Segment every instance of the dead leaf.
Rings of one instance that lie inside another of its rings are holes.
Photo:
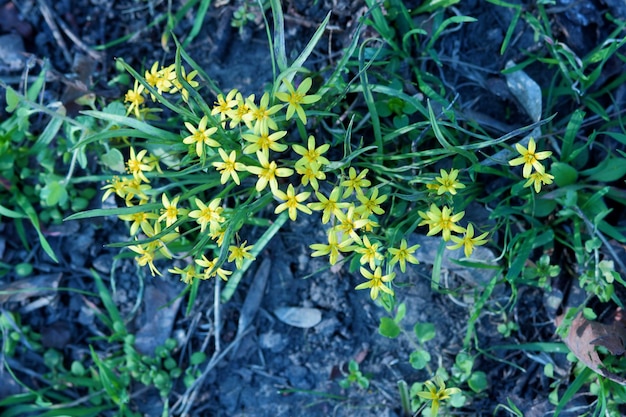
[[[310,328],[320,323],[322,317],[320,310],[314,308],[300,307],[280,307],[273,311],[279,320],[293,327],[306,328]]]
[[[564,341],[570,350],[578,359],[595,372],[622,385],[626,385],[626,379],[613,373],[608,371],[597,351],[595,346],[603,346],[609,351],[611,355],[617,356],[621,355],[625,352],[626,334],[626,328],[621,322],[616,321],[611,324],[604,324],[599,322],[587,320],[580,312],[574,319],[572,323],[567,336]],[[563,319],[562,315],[555,320],[559,326]]]

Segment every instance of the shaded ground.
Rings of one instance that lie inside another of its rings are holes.
[[[412,369],[407,360],[413,348],[407,339],[389,340],[378,335],[378,322],[384,311],[371,302],[367,293],[353,291],[358,281],[344,269],[325,270],[325,261],[310,259],[308,245],[320,241],[325,234],[316,221],[304,219],[285,227],[266,249],[256,266],[266,263],[268,278],[258,311],[253,311],[251,329],[208,375],[201,395],[195,399],[194,415],[237,416],[400,416],[396,382],[404,378],[408,383],[429,379],[429,373]],[[106,82],[117,75],[112,57],[119,56],[137,68],[174,57],[160,47],[163,25],[142,31],[130,41],[95,54],[83,46],[104,44],[141,30],[164,13],[167,2],[123,0],[78,1],[0,2],[0,30],[16,43],[0,68],[10,82],[18,81],[31,60],[48,58],[56,78],[50,81],[48,96],[70,103],[76,94],[92,91],[106,98],[117,98],[124,92]],[[0,224],[0,259],[11,265],[27,260],[36,266],[31,278],[19,278],[10,272],[0,282],[13,289],[18,281],[30,288],[53,286],[95,291],[89,267],[115,280],[114,298],[123,314],[131,314],[130,328],[140,333],[146,350],[170,335],[195,350],[203,346],[209,356],[214,350],[213,287],[207,284],[189,317],[184,317],[184,304],[175,306],[157,329],[149,326],[156,312],[150,306],[167,304],[184,288],[172,277],[159,278],[145,277],[128,258],[113,262],[117,250],[103,247],[108,243],[127,240],[127,231],[123,223],[103,218],[92,222],[73,222],[49,228],[46,232],[61,261],[58,265],[49,262],[37,246],[31,252],[21,248],[10,223]],[[510,10],[472,1],[460,4],[458,12],[478,18],[478,23],[463,26],[455,35],[445,37],[439,48],[444,66],[428,69],[441,76],[458,98],[464,117],[477,118],[496,134],[510,131],[531,122],[510,95],[499,72],[513,56],[498,54],[512,15]],[[271,76],[271,66],[262,21],[248,26],[243,37],[228,25],[235,6],[210,7],[205,26],[187,49],[224,90],[236,87],[249,93],[260,92]],[[95,314],[97,299],[70,292],[35,294],[3,300],[3,308],[21,313],[22,321],[43,334],[43,344],[61,350],[71,359],[85,358],[90,337],[101,333]],[[425,255],[421,266],[411,268],[399,279],[407,285],[401,294],[408,308],[406,323],[434,322],[438,336],[427,344],[435,360],[449,365],[461,347],[470,313],[468,301],[430,291],[429,257]],[[476,366],[487,373],[490,389],[466,406],[469,415],[492,415],[495,405],[511,398],[530,416],[540,416],[552,409],[547,402],[550,381],[545,378],[539,361],[520,353],[491,353],[519,365],[520,369],[483,357]],[[310,63],[319,70],[350,41],[358,17],[365,11],[360,2],[321,2],[292,1],[285,4],[289,50],[300,51],[328,10],[333,10],[330,33],[324,37]],[[609,3],[586,2],[554,17],[571,47],[582,53],[603,39],[601,9],[622,10]],[[517,323],[525,323],[507,343],[553,339],[554,328],[544,308],[541,292],[526,288],[514,313]],[[222,347],[227,347],[235,340],[245,295],[259,273],[252,269],[231,302],[222,307]],[[321,323],[305,329],[282,323],[273,312],[279,307],[309,307],[321,313]],[[362,371],[374,377],[369,390],[342,390],[337,383],[351,358],[359,360]],[[485,316],[476,324],[481,346],[488,347],[497,341],[495,327],[502,318]],[[42,358],[33,353],[13,365],[27,383],[37,384],[37,378],[26,371],[41,372]],[[468,274],[451,271],[449,284],[466,288],[463,295],[471,297],[480,280],[467,280]],[[156,415],[161,407],[157,392],[149,392],[137,404],[146,415]],[[535,48],[532,31],[518,29],[514,35],[515,51]],[[183,38],[193,26],[193,15],[187,15],[174,31]],[[20,390],[5,374],[0,397]],[[493,303],[506,303],[509,294],[504,286],[496,290]],[[544,86],[550,81],[530,67],[527,72]],[[75,79],[83,80],[86,90],[75,92]],[[26,55],[19,54],[21,41]]]

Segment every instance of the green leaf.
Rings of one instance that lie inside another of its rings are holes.
[[[406,314],[406,304],[404,303],[400,303],[402,304],[399,304],[394,321],[398,324],[399,324]]]
[[[578,171],[570,165],[566,163],[560,162],[554,162],[551,167],[550,173],[554,176],[554,181],[556,185],[560,187],[564,187],[568,185],[575,184],[578,178]]]
[[[6,90],[6,99],[7,105],[6,110],[8,113],[12,113],[17,107],[19,104],[20,97],[11,87],[7,87]]]
[[[125,172],[125,163],[124,158],[121,152],[117,148],[113,148],[101,156],[101,162],[109,169],[120,173]]]
[[[572,115],[568,123],[563,140],[561,155],[561,157],[564,162],[568,162],[572,157],[572,153],[574,141],[579,131],[585,116],[585,112],[579,109],[577,109]]]
[[[379,333],[383,336],[389,338],[395,338],[400,335],[401,330],[397,323],[389,317],[383,317],[380,322],[379,329]]]
[[[68,193],[66,187],[58,180],[51,180],[43,187],[41,191],[40,196],[44,201],[46,205],[50,207],[58,205],[63,205],[67,201],[68,197]]]
[[[582,175],[588,176],[589,180],[593,180],[601,182],[610,182],[618,180],[626,174],[626,159],[624,158],[609,156],[597,166],[595,167],[581,172]]]
[[[414,351],[410,354],[409,361],[412,367],[419,370],[424,369],[428,363],[431,359],[431,355],[427,351],[422,349],[417,349],[419,350]]]
[[[478,371],[473,373],[467,381],[468,385],[474,392],[479,393],[487,389],[488,386],[486,374],[482,371]]]
[[[436,332],[435,327],[433,323],[416,323],[414,327],[414,331],[417,338],[420,343],[424,343],[432,339],[436,336]]]

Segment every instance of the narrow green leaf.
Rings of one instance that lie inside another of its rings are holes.
[[[28,199],[22,194],[17,194],[15,197],[18,205],[26,215],[35,229],[38,235],[39,240],[42,247],[48,256],[54,261],[58,264],[58,260],[54,252],[49,244],[47,240],[41,231],[39,220],[36,212],[34,208]]]
[[[572,156],[573,146],[576,136],[580,130],[583,121],[586,113],[578,108],[572,115],[569,121],[564,135],[561,153],[561,160],[564,162],[569,162]]]

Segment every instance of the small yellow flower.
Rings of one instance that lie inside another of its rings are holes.
[[[181,275],[180,280],[186,284],[192,284],[193,280],[200,277],[196,270],[195,266],[193,264],[189,264],[183,269],[175,267],[167,271],[173,274]]]
[[[384,258],[383,255],[378,252],[380,246],[380,242],[372,243],[370,241],[366,234],[363,238],[363,246],[355,248],[355,252],[361,254],[360,264],[369,264],[370,269],[374,270],[376,266],[377,261],[382,262]]]
[[[524,148],[521,144],[517,143],[515,146],[517,150],[522,156],[509,161],[509,165],[513,166],[522,165],[523,163],[523,178],[530,178],[532,168],[534,167],[537,172],[545,173],[545,169],[540,160],[544,160],[552,155],[551,151],[536,152],[536,144],[533,137],[529,139],[528,148]]]
[[[296,163],[296,165],[303,165],[307,166],[311,164],[325,165],[329,165],[330,161],[326,158],[322,156],[330,148],[330,144],[324,144],[319,147],[316,147],[315,139],[313,135],[309,135],[307,143],[307,148],[297,144],[292,145],[293,151],[302,156]]]
[[[555,177],[545,172],[540,172],[538,171],[530,174],[528,181],[524,185],[524,187],[529,187],[534,184],[534,188],[537,194],[541,191],[542,184],[547,185],[552,184],[554,178]]]
[[[237,92],[235,96],[236,107],[230,110],[227,115],[230,119],[229,127],[232,129],[239,125],[243,121],[248,128],[252,129],[251,119],[249,115],[250,113],[250,109],[246,102],[241,93]],[[254,100],[254,94],[247,99]]]
[[[240,269],[242,268],[244,259],[254,260],[256,258],[248,252],[253,248],[253,245],[246,246],[247,241],[244,241],[241,245],[237,246],[238,245],[233,245],[229,246],[230,253],[228,258],[228,262],[232,262],[234,261],[237,268]]]
[[[386,212],[380,206],[383,202],[387,200],[387,195],[378,196],[378,188],[374,188],[367,197],[363,194],[357,194],[357,198],[361,204],[356,208],[356,212],[363,217],[367,217],[372,214],[381,215]]]
[[[395,273],[384,275],[382,275],[382,269],[379,265],[373,272],[368,271],[365,267],[360,267],[360,271],[362,276],[368,279],[368,281],[358,285],[354,288],[357,290],[370,288],[370,296],[374,301],[378,296],[380,290],[390,295],[394,295],[394,291],[385,284],[394,280]]]
[[[145,100],[143,96],[144,86],[135,80],[133,90],[128,90],[125,95],[124,102],[130,103],[127,109],[127,114],[134,112],[136,118],[140,119],[140,108],[143,104]]]
[[[336,215],[341,212],[341,209],[348,208],[351,204],[347,202],[339,202],[341,197],[341,188],[335,187],[331,192],[328,198],[319,192],[314,192],[319,201],[315,203],[308,203],[309,208],[316,211],[323,210],[322,219],[322,223],[325,224],[329,222],[331,215]]]
[[[121,220],[130,221],[132,222],[130,228],[130,236],[134,235],[138,232],[141,227],[145,234],[145,229],[150,225],[149,221],[152,220],[158,219],[159,216],[155,213],[143,212],[136,212],[138,213],[127,214],[123,214],[118,216]]]
[[[465,185],[457,181],[457,178],[459,173],[459,169],[451,169],[449,173],[443,169],[440,170],[441,177],[436,177],[435,181],[440,184],[433,184],[436,186],[437,194],[441,195],[447,192],[453,195],[456,195],[457,191],[455,190],[465,188]]]
[[[177,196],[170,201],[166,194],[162,194],[162,203],[163,207],[161,210],[161,215],[158,219],[159,222],[165,220],[166,224],[166,227],[168,227],[175,223],[178,219],[178,216],[185,213],[186,210],[177,208],[177,206],[180,196]]]
[[[275,131],[279,129],[276,123],[272,118],[272,115],[279,111],[282,107],[282,105],[275,105],[268,108],[270,99],[269,93],[265,93],[262,97],[258,106],[254,102],[254,94],[248,100],[247,98],[246,103],[249,108],[249,111],[243,120],[247,120],[253,123],[255,133],[261,133],[266,132],[270,129]]]
[[[261,167],[253,166],[249,166],[245,169],[259,177],[256,184],[256,190],[259,192],[263,190],[269,183],[271,189],[273,193],[278,189],[278,184],[277,177],[288,177],[293,174],[293,170],[289,168],[278,168],[278,167],[275,161],[269,162],[267,157],[262,151],[257,151],[256,154],[257,158],[261,165]]]
[[[161,69],[158,69],[160,63],[155,62],[149,71],[146,71],[144,77],[149,85],[157,89],[157,93],[161,94],[164,92],[169,92],[173,85],[171,81],[175,80],[176,76],[174,69],[174,64],[167,67],[161,67]],[[152,100],[155,101],[156,99],[151,93]]]
[[[144,266],[148,265],[152,276],[158,275],[163,276],[153,263],[155,259],[155,252],[151,248],[140,245],[132,245],[128,247],[128,248],[139,255],[135,259],[139,266]]]
[[[304,110],[301,104],[313,104],[321,99],[321,95],[308,95],[306,94],[312,86],[312,82],[311,78],[306,78],[301,83],[296,90],[291,83],[287,79],[283,79],[283,83],[289,92],[280,92],[276,93],[276,98],[288,104],[286,115],[286,121],[292,118],[295,112],[304,125],[306,124],[307,118]]]
[[[319,185],[318,180],[326,180],[326,174],[320,170],[320,165],[315,163],[305,166],[296,164],[295,168],[297,173],[301,176],[301,183],[304,187],[310,183],[312,188],[317,191],[319,189]]]
[[[153,170],[153,167],[149,165],[143,160],[147,153],[146,149],[141,150],[140,152],[136,154],[134,148],[130,146],[130,156],[126,163],[127,167],[127,171],[135,178],[148,183],[150,182],[146,176],[145,176],[144,172],[148,172]]]
[[[328,244],[313,244],[309,246],[314,251],[310,256],[315,257],[329,255],[329,261],[330,265],[335,265],[339,259],[340,252],[349,252],[354,250],[353,246],[350,245],[354,242],[351,238],[347,238],[339,242],[338,239],[338,233],[334,230],[330,229],[328,233],[327,238]]]
[[[281,200],[286,201],[276,207],[275,214],[279,214],[283,211],[288,210],[289,217],[293,221],[295,221],[297,217],[297,210],[310,215],[312,212],[307,206],[301,203],[309,197],[310,192],[303,192],[296,195],[295,190],[292,184],[289,185],[286,193],[278,189],[274,190],[274,195]]]
[[[205,255],[202,255],[201,259],[196,259],[195,262],[198,265],[205,268],[204,273],[201,279],[210,279],[211,277],[218,276],[223,280],[226,281],[228,280],[228,276],[232,274],[232,271],[225,270],[217,266],[217,257],[211,261],[208,260]]]
[[[183,139],[183,143],[190,145],[195,143],[195,149],[196,153],[200,158],[204,153],[204,145],[214,147],[218,147],[221,145],[210,136],[217,131],[216,127],[207,128],[208,118],[205,114],[200,121],[197,128],[192,124],[185,121],[185,125],[191,134]]]
[[[240,185],[240,180],[237,171],[245,171],[246,169],[245,165],[236,161],[236,153],[233,149],[228,155],[222,148],[218,148],[219,154],[223,162],[213,162],[212,164],[218,172],[221,172],[221,184],[225,184],[230,177],[238,185]]]
[[[241,135],[243,139],[251,143],[243,149],[243,154],[250,154],[261,150],[268,158],[270,149],[276,152],[284,152],[289,146],[277,142],[287,134],[287,131],[279,131],[269,134],[269,131],[264,131],[257,134],[251,133],[245,133]]]
[[[362,244],[362,241],[360,237],[356,232],[357,230],[362,228],[366,226],[369,222],[367,219],[359,218],[355,211],[355,206],[351,203],[346,214],[341,211],[335,213],[340,223],[337,227],[338,230],[344,233],[349,235],[353,240],[359,244]]]
[[[101,190],[106,190],[102,197],[102,201],[105,201],[110,195],[114,193],[121,198],[125,198],[130,181],[126,178],[121,178],[118,176],[114,176],[111,180],[107,180],[108,184],[102,187]]]
[[[179,79],[175,77],[172,81],[173,86],[169,91],[170,95],[180,91],[182,97],[185,102],[188,102],[189,96],[189,91],[184,87],[182,83]],[[184,80],[194,89],[199,86],[198,82],[194,80],[198,73],[195,69],[188,74],[187,75],[184,67],[181,67],[181,75]]]
[[[363,194],[362,188],[366,188],[370,186],[371,182],[364,177],[368,174],[368,169],[365,169],[357,175],[354,167],[349,167],[349,178],[341,183],[340,185],[346,188],[343,195],[343,198],[348,198],[354,191],[358,195]]]
[[[441,401],[448,399],[453,395],[461,392],[460,388],[446,388],[444,381],[439,375],[435,376],[434,381],[430,381],[424,382],[428,391],[419,392],[416,394],[420,397],[432,401],[431,406],[430,417],[437,417]],[[437,387],[434,385],[437,384]]]
[[[236,89],[233,89],[228,92],[225,99],[223,94],[218,94],[217,99],[211,112],[211,115],[219,114],[220,118],[220,121],[224,122],[224,125],[226,119],[232,111],[232,110],[239,102],[234,98],[238,93]]]
[[[203,203],[199,198],[195,198],[195,204],[199,208],[188,213],[189,217],[196,219],[196,222],[201,225],[201,232],[204,232],[208,224],[210,227],[218,227],[225,219],[219,215],[223,212],[223,208],[220,206],[221,198],[217,198],[213,200],[207,205]]]
[[[486,244],[487,240],[484,239],[487,237],[488,233],[484,233],[474,238],[474,226],[470,223],[464,233],[463,237],[451,236],[451,240],[456,244],[446,247],[449,249],[457,249],[464,246],[464,253],[466,257],[469,257],[473,251],[475,246],[480,246]]]
[[[451,232],[464,233],[464,228],[456,224],[456,223],[462,219],[464,215],[464,211],[456,214],[452,214],[452,210],[445,205],[441,210],[434,204],[431,204],[429,211],[425,213],[418,211],[418,215],[424,219],[419,225],[429,225],[429,230],[427,235],[431,236],[441,232],[444,241],[450,240]]]
[[[403,238],[399,248],[389,248],[388,251],[393,257],[390,261],[390,265],[392,266],[399,262],[401,272],[404,273],[406,272],[406,261],[413,264],[417,264],[420,262],[412,254],[421,246],[418,244],[408,247],[408,242]]]

